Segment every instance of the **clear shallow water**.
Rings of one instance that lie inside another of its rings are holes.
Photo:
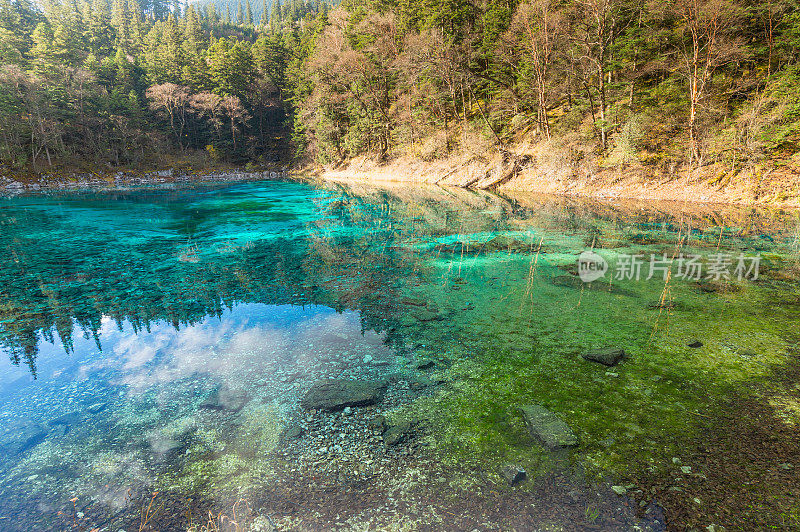
[[[800,315],[798,213],[672,206],[658,208],[536,197],[503,198],[458,190],[326,186],[269,182],[175,189],[19,197],[0,201],[0,348],[5,354],[0,380],[1,461],[0,518],[4,529],[198,529],[212,517],[229,527],[235,511],[240,529],[388,528],[399,527],[602,529],[663,529],[664,517],[704,526],[762,515],[765,523],[797,524],[799,506],[791,491],[798,407],[797,390],[780,376],[792,374],[798,349]],[[757,280],[612,280],[613,267],[627,255],[698,254],[706,261],[717,252],[762,257]],[[305,408],[301,401],[310,388],[325,378],[380,382],[383,392],[376,404],[334,412]],[[552,453],[531,438],[517,407],[540,404],[564,419],[581,443],[570,451]],[[763,406],[752,445],[767,448],[756,462],[726,439],[732,418],[749,434],[750,401]],[[604,283],[583,284],[574,274],[577,256],[591,246],[613,266]],[[628,357],[612,369],[580,357],[583,351],[606,346],[624,347]],[[511,488],[500,472],[506,463],[525,469],[529,480]],[[772,480],[749,490],[746,509],[736,507],[737,486],[767,476]],[[622,498],[609,486],[628,486]]]

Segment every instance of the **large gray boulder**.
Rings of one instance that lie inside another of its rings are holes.
[[[338,379],[325,379],[314,384],[301,401],[301,405],[307,409],[322,409],[332,411],[340,410],[346,407],[365,406],[375,404],[382,398],[384,383],[373,381],[365,381]]]
[[[578,445],[579,440],[570,427],[564,422],[554,413],[539,405],[531,404],[519,408],[530,434],[551,450],[573,447]]]

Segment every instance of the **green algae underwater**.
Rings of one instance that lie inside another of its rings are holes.
[[[267,181],[263,182],[27,195],[0,199],[0,349],[5,353],[0,384],[0,528],[6,530],[551,530],[800,529],[800,486],[794,468],[800,466],[800,212],[718,206],[608,202],[527,195],[508,197],[456,189]],[[519,409],[532,404],[544,408],[575,437],[576,445],[557,449],[546,444]],[[695,256],[707,268],[723,254],[731,259],[731,274],[681,278],[680,257]],[[583,283],[575,261],[588,249],[610,264],[605,277]],[[626,355],[612,367],[584,357],[587,350],[621,348]],[[642,277],[617,279],[614,270],[631,256],[641,257]],[[740,279],[733,273],[739,256],[760,258],[759,269]],[[646,274],[651,255],[671,260],[670,276]],[[308,399],[323,383],[336,392],[325,406]]]

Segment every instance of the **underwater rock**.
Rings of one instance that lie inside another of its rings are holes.
[[[382,398],[383,383],[372,381],[361,381],[338,379],[325,379],[314,384],[302,399],[301,404],[305,409],[323,409],[331,411],[340,410],[348,406],[365,406],[374,404]]]
[[[386,418],[382,415],[379,415],[372,419],[368,423],[368,427],[373,433],[377,434],[381,434],[386,431],[387,425]]]
[[[436,386],[443,383],[443,381],[439,379],[429,377],[425,375],[415,375],[408,380],[410,388],[414,390],[418,390],[431,387]]]
[[[245,392],[237,390],[231,390],[226,388],[222,388],[214,391],[208,396],[204,402],[199,405],[199,408],[215,410],[227,410],[233,412],[239,412],[250,399]]]
[[[578,446],[578,439],[570,427],[564,422],[554,413],[539,405],[535,404],[519,407],[519,409],[524,419],[529,432],[532,436],[540,441],[547,447],[552,450],[570,447]]]
[[[63,425],[68,429],[74,425],[78,424],[81,420],[82,417],[80,411],[73,411],[53,419],[48,422],[48,426],[54,427],[58,425]]]
[[[686,345],[688,345],[688,347],[694,348],[698,348],[703,347],[704,344],[700,341],[698,340],[694,340]]]
[[[391,446],[398,445],[407,439],[410,435],[412,424],[407,421],[401,421],[400,423],[394,424],[387,428],[383,434],[383,439],[387,446]]]
[[[527,478],[527,474],[524,468],[511,464],[505,464],[501,469],[501,476],[508,481],[510,486],[514,486],[525,481]]]
[[[298,439],[305,433],[302,427],[296,424],[293,424],[286,427],[282,433],[280,439],[285,442]]]
[[[53,427],[50,433],[53,437],[61,437],[65,435],[69,432],[69,428],[65,425],[55,425],[57,426]]]
[[[625,350],[618,348],[603,348],[601,349],[596,349],[587,351],[581,354],[584,359],[600,363],[609,366],[615,366],[621,359],[625,357]]]
[[[20,454],[34,447],[43,441],[47,435],[47,431],[42,425],[28,420],[7,426],[2,436],[0,436],[0,449],[2,449],[7,453],[14,455]]]
[[[432,368],[435,366],[435,362],[433,360],[425,359],[417,362],[416,367],[417,369],[422,370],[427,370]]]
[[[103,410],[107,407],[108,402],[98,402],[100,403],[95,403],[87,407],[87,411],[92,414],[96,414]]]

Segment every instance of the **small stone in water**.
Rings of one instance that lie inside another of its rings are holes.
[[[83,518],[85,514],[84,513],[79,511],[79,512],[76,513],[76,516],[80,519],[82,519]]]
[[[422,360],[417,362],[417,369],[424,370],[430,369],[435,366],[435,362],[431,360]]]
[[[625,352],[623,349],[610,347],[610,348],[597,349],[586,351],[581,355],[584,359],[600,363],[607,366],[612,366],[617,364],[621,359],[625,357]]]
[[[578,445],[578,438],[569,426],[565,423],[554,413],[537,404],[531,404],[519,408],[529,432],[532,436],[536,438],[548,448],[552,450],[570,447],[574,447]]]
[[[370,355],[368,354],[364,356],[362,360],[364,364],[371,362],[373,359],[374,358]]]
[[[303,435],[304,431],[300,426],[296,424],[292,424],[287,427],[282,434],[281,437],[284,441],[294,440],[299,438]]]
[[[514,486],[526,480],[527,476],[525,469],[515,465],[507,464],[502,468],[501,473],[504,478],[508,481],[511,486]]]
[[[626,494],[627,493],[627,489],[623,486],[618,485],[614,485],[610,487],[616,494],[621,496]]]
[[[350,415],[352,412],[352,408],[350,407],[345,407],[343,410],[343,414],[346,415]]]
[[[688,344],[687,343],[688,347],[694,348],[698,348],[703,347],[704,344],[700,341],[699,340],[695,340]]]
[[[683,466],[682,465],[681,470],[684,474],[691,474],[691,467],[689,466]]]

